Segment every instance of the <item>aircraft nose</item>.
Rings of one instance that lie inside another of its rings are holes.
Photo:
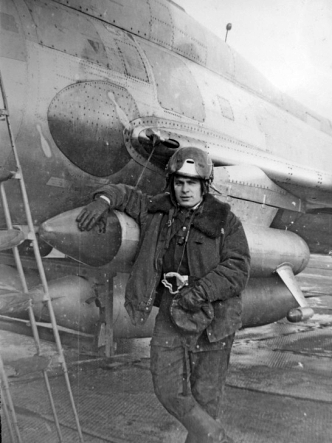
[[[82,170],[92,175],[99,177],[109,176],[119,171],[128,163],[131,158],[126,149],[123,137],[123,130],[130,128],[130,122],[139,116],[136,104],[133,98],[126,89],[117,86],[105,81],[82,82],[68,86],[59,92],[52,101],[49,107],[47,116],[50,131],[57,146],[69,160]]]

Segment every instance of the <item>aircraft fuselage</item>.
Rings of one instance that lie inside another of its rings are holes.
[[[228,46],[197,25],[179,8],[168,2],[161,9],[156,2],[141,1],[139,12],[129,1],[117,2],[56,1],[6,0],[1,3],[1,69],[8,97],[15,138],[23,164],[36,224],[82,201],[90,191],[108,181],[136,184],[138,171],[145,165],[149,154],[136,148],[132,140],[126,144],[122,133],[127,130],[130,138],[134,130],[150,127],[158,128],[179,141],[181,147],[192,143],[208,150],[217,166],[242,164],[258,166],[277,184],[309,205],[332,206],[332,185],[331,124],[280,93]],[[146,169],[140,187],[155,194],[162,186],[165,156],[154,157]],[[2,165],[8,168],[12,165],[9,147],[2,143]],[[20,211],[14,210],[19,224]]]
[[[90,200],[92,191],[107,183],[125,183],[152,194],[160,193],[165,183],[164,167],[175,149],[186,146],[196,146],[209,152],[215,166],[215,182],[219,198],[231,202],[233,210],[244,223],[253,255],[252,279],[244,302],[244,325],[255,325],[277,320],[299,304],[276,273],[287,277],[287,272],[300,272],[308,262],[309,251],[305,242],[295,234],[280,230],[307,211],[332,208],[332,123],[299,104],[276,89],[235,51],[197,23],[172,2],[156,0],[97,0],[2,0],[0,7],[0,67],[6,91],[15,142],[18,149],[36,229],[44,222],[42,231],[50,245],[56,248],[66,243],[65,255],[79,260],[84,249],[85,265],[99,266],[100,254],[89,254],[94,238],[87,239],[85,246],[75,229],[73,210]],[[105,251],[105,267],[119,253],[127,269],[137,242],[136,226],[129,227],[135,234],[134,241],[126,230],[131,223],[112,214],[114,231],[107,234],[118,236],[111,252]],[[16,183],[8,183],[14,225],[26,224]],[[1,166],[8,170],[15,169],[5,125],[0,125],[1,147]],[[55,298],[64,293],[63,286],[77,285],[77,279],[64,279],[52,284]],[[117,299],[123,301],[123,283]],[[126,320],[121,320],[119,329],[123,331]],[[117,317],[125,319],[123,308]],[[275,226],[278,230],[269,228],[275,219]],[[92,292],[93,284],[84,293]],[[39,300],[39,288],[34,296]]]

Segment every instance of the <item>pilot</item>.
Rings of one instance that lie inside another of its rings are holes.
[[[89,230],[98,223],[104,225],[108,211],[112,208],[125,212],[136,220],[141,230],[139,249],[126,289],[125,307],[134,325],[143,325],[155,304],[159,307],[151,342],[151,370],[155,393],[162,405],[188,429],[187,443],[234,442],[226,433],[221,423],[221,411],[224,386],[235,332],[241,327],[241,292],[245,287],[249,274],[250,259],[247,241],[241,222],[231,211],[229,205],[220,201],[208,192],[213,178],[213,165],[211,159],[204,151],[194,147],[179,148],[170,159],[166,168],[167,185],[166,192],[152,197],[126,185],[106,185],[94,194],[94,200],[83,209],[77,219],[79,230]]]

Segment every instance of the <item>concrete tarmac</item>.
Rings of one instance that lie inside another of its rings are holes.
[[[223,420],[226,430],[237,443],[332,443],[332,257],[312,257],[308,269],[297,278],[308,300],[315,311],[314,317],[307,322],[291,324],[285,320],[266,326],[242,330],[238,334],[233,348],[224,401]],[[186,430],[164,410],[154,395],[149,368],[149,339],[123,340],[118,343],[117,353],[112,359],[100,359],[80,354],[74,349],[65,349],[70,379],[85,442],[98,443],[104,442],[119,443],[179,443],[185,441]],[[51,443],[59,441],[42,374],[38,372],[28,372],[22,362],[34,353],[34,346],[31,338],[5,331],[0,331],[1,352],[17,417],[18,427],[24,443]],[[64,379],[55,356],[54,343],[42,342],[43,350],[50,358],[48,373],[59,421],[63,442],[80,442],[71,409]],[[6,421],[2,415],[2,443],[11,443]]]

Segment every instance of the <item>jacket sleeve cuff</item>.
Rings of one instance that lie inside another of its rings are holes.
[[[194,287],[199,280],[199,278],[192,276],[188,276],[188,286],[190,287]]]
[[[111,201],[110,198],[103,194],[96,194],[95,196],[95,200],[96,198],[100,198],[102,199],[106,202],[107,202],[109,206],[111,205]]]

